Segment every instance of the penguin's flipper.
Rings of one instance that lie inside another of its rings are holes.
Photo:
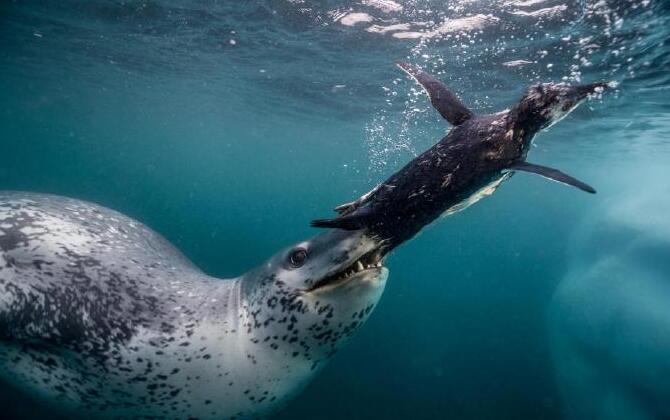
[[[586,192],[594,194],[597,193],[595,189],[587,184],[572,177],[556,169],[524,162],[518,162],[511,166],[510,169],[520,171],[528,172],[537,174],[551,180],[575,187]]]
[[[457,96],[453,93],[440,81],[431,75],[412,65],[404,62],[397,62],[396,65],[419,82],[429,95],[432,104],[445,119],[455,126],[456,126],[471,118],[474,114],[459,100]]]

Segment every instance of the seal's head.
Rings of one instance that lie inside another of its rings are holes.
[[[363,231],[332,230],[279,252],[264,264],[242,278],[242,300],[248,315],[244,325],[252,341],[292,358],[301,358],[308,361],[313,370],[322,361],[333,355],[341,346],[366,320],[382,294],[388,273],[387,268],[383,267],[381,244]]]
[[[559,121],[566,116],[588,97],[600,95],[606,88],[611,87],[610,83],[599,82],[585,85],[571,85],[564,83],[542,83],[531,85],[517,105],[511,110],[510,115],[515,124],[528,132],[533,133],[550,126]]]

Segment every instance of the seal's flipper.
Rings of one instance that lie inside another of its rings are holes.
[[[546,178],[568,185],[573,186],[589,193],[596,193],[595,189],[587,184],[576,179],[558,170],[551,168],[533,164],[526,162],[518,162],[510,167],[510,169],[538,174]]]
[[[402,62],[395,63],[404,71],[420,83],[429,95],[432,104],[444,118],[453,125],[458,125],[471,118],[473,114],[458,98],[455,94],[450,91],[443,83],[431,75],[410,64]]]

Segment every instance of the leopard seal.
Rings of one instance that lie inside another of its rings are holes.
[[[50,195],[19,192],[0,192],[0,379],[30,394],[69,418],[257,418],[273,413],[301,390],[367,319],[384,291],[388,270],[382,265],[379,243],[360,232],[328,231],[277,253],[258,267],[234,279],[224,280],[205,275],[164,238],[143,224],[110,209],[79,200]]]

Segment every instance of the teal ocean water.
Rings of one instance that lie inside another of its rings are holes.
[[[277,415],[277,419],[557,419],[562,417],[621,419],[670,418],[670,265],[670,8],[664,0],[411,0],[293,0],[241,1],[162,0],[146,1],[61,0],[57,1],[4,1],[0,6],[0,189],[51,193],[92,201],[139,219],[166,237],[208,274],[232,278],[262,262],[280,248],[318,233],[308,221],[331,215],[333,206],[360,196],[442,137],[449,129],[414,82],[393,65],[403,59],[439,75],[475,112],[488,113],[512,106],[529,84],[540,81],[590,82],[603,80],[619,82],[615,91],[583,105],[563,121],[538,135],[528,161],[555,167],[588,182],[599,191],[594,196],[527,174],[518,174],[487,199],[454,216],[437,221],[389,256],[389,284],[371,319],[306,390]],[[4,415],[14,418],[54,418],[36,401],[6,386],[0,393]]]

